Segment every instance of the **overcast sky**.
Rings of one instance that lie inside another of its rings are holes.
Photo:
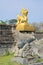
[[[0,0],[0,20],[6,20],[13,19],[17,18],[17,16],[22,8],[24,7],[24,8],[28,9],[29,12],[28,17],[28,21],[31,22],[42,22],[43,20],[43,0]]]

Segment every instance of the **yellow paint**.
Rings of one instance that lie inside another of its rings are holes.
[[[28,20],[27,16],[28,12],[27,9],[23,8],[21,11],[21,15],[22,13],[21,17],[19,14],[17,17],[17,19],[16,30],[21,31],[34,31],[35,30],[29,23],[28,25]]]

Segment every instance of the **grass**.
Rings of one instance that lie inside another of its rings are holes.
[[[22,65],[17,63],[18,62],[13,62],[9,61],[14,57],[14,54],[9,54],[11,55],[5,56],[0,57],[0,65]]]
[[[16,62],[11,62],[11,60],[14,56],[14,54],[9,54],[11,55],[5,56],[7,55],[0,57],[0,65],[22,65]],[[38,59],[37,58],[36,63],[41,62],[43,62],[43,59]]]
[[[41,62],[43,62],[43,59],[38,59],[36,62],[36,63]]]

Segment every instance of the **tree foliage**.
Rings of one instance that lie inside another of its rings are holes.
[[[6,22],[1,20],[0,19],[0,24],[6,24]]]
[[[32,24],[36,31],[43,32],[43,22],[38,23],[34,22]]]
[[[16,24],[17,22],[17,20],[15,19],[11,19],[10,21],[9,19],[9,24]]]

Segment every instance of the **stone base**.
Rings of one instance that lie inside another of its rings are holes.
[[[22,64],[23,65],[28,65],[28,59],[27,58],[15,57],[11,60],[14,61],[15,61]]]

